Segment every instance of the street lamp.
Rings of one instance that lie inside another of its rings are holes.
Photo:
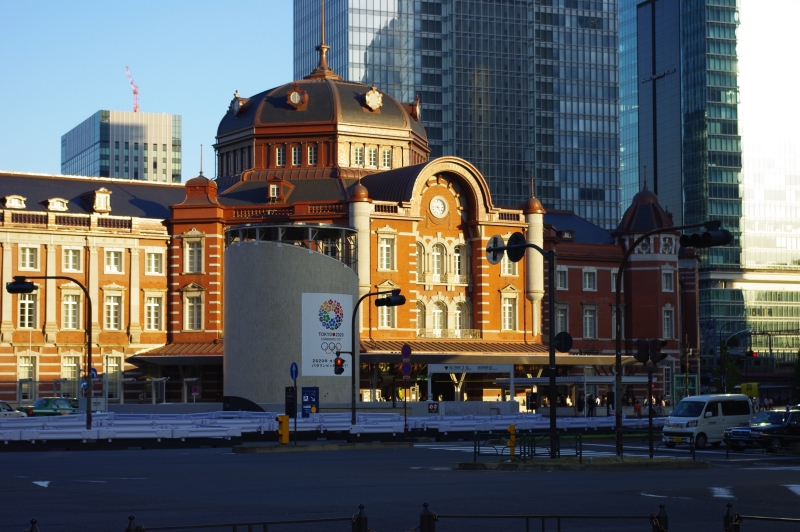
[[[618,460],[622,458],[623,448],[623,434],[621,404],[622,372],[621,351],[621,338],[623,319],[621,308],[621,299],[622,277],[628,262],[629,257],[641,242],[653,235],[664,233],[669,233],[694,228],[704,227],[708,230],[704,234],[682,235],[680,239],[681,246],[688,247],[702,248],[729,244],[733,238],[728,231],[720,230],[721,222],[717,220],[694,224],[661,228],[652,230],[637,238],[626,251],[618,269],[615,286],[616,294],[616,304],[615,309],[616,329],[615,386],[614,398],[615,404],[615,420],[616,454]],[[653,393],[649,389],[648,394]]]
[[[87,353],[85,377],[88,392],[86,414],[86,426],[87,430],[91,430],[92,426],[92,406],[91,402],[92,388],[91,372],[92,364],[92,330],[91,323],[92,305],[88,290],[82,283],[73,278],[64,276],[14,276],[13,281],[6,284],[6,289],[9,294],[30,294],[39,288],[33,283],[26,279],[43,279],[66,280],[73,282],[81,288],[85,295],[86,304],[85,321],[85,328],[87,349]]]
[[[384,297],[375,300],[375,306],[381,307],[382,306],[392,307],[406,304],[406,297],[400,294],[400,288],[387,291],[380,291],[364,294],[357,302],[353,311],[351,337],[352,341],[351,360],[351,425],[356,425],[356,353],[355,348],[357,344],[356,330],[356,320],[358,308],[363,300],[369,296],[390,294]],[[335,373],[339,375],[340,364],[335,363]],[[348,351],[337,351],[337,361],[341,359],[340,354]]]

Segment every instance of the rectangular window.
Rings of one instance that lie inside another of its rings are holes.
[[[280,147],[276,148],[276,165],[279,166],[285,166],[286,164],[286,160],[285,147]]]
[[[377,167],[377,156],[378,150],[375,148],[371,148],[368,150],[368,154],[369,160],[368,165],[371,167]]]
[[[674,339],[674,313],[673,309],[663,309],[662,332],[662,339]]]
[[[502,302],[502,317],[501,330],[516,330],[517,326],[516,325],[517,319],[516,298],[508,297],[503,297]]]
[[[663,385],[664,395],[668,396],[672,396],[672,368],[669,366],[663,366]],[[727,403],[723,403],[724,406]],[[747,413],[749,414],[749,410]]]
[[[510,261],[507,254],[504,254],[501,260],[501,275],[508,276],[517,276],[517,263]]]
[[[308,149],[308,165],[311,166],[316,166],[317,164],[317,146],[309,146]]]
[[[20,249],[20,266],[19,266],[21,270],[38,270],[38,247],[25,247],[21,246]]]
[[[378,324],[379,328],[395,328],[395,307],[379,307],[378,312]]]
[[[62,302],[62,321],[63,329],[71,330],[75,330],[79,329],[79,307],[80,297],[75,294],[64,295]]]
[[[156,275],[159,274],[163,274],[163,253],[157,252],[147,252],[145,261],[146,263],[146,274]]]
[[[597,274],[595,270],[583,270],[583,291],[597,291]]]
[[[616,285],[618,273],[618,271],[613,271],[612,269],[611,274],[611,293],[616,292]],[[621,292],[625,291],[624,290],[624,278],[622,278],[620,284]]]
[[[63,271],[68,271],[73,272],[80,271],[81,267],[81,249],[63,249]]]
[[[556,269],[556,290],[568,290],[568,270],[565,268],[561,269]]]
[[[32,329],[36,327],[36,294],[20,294],[19,299],[19,328]]]
[[[364,148],[362,147],[359,147],[355,148],[355,165],[358,166],[363,166],[364,162]]]
[[[105,273],[122,273],[122,251],[114,251],[106,250],[105,255]]]
[[[121,330],[121,296],[105,296],[105,329],[110,330]]]
[[[378,267],[382,270],[394,270],[394,238],[381,237],[379,243],[379,262]]]
[[[301,148],[298,146],[293,146],[292,149],[292,165],[295,166],[300,166],[301,162]]]
[[[568,332],[568,307],[564,306],[558,306],[556,309],[556,334],[560,332]]]
[[[611,338],[614,339],[616,338],[616,308],[612,308],[611,313],[611,318],[612,322],[611,329]],[[620,338],[624,339],[625,337],[624,332],[625,334],[624,327],[624,319],[622,323],[621,322]],[[621,313],[624,318],[624,311]]]
[[[202,330],[202,301],[200,296],[187,297],[187,330]]]
[[[145,306],[145,330],[156,331],[162,330],[162,297],[146,297]]]
[[[672,271],[662,271],[662,292],[674,292],[674,275]]]
[[[122,364],[122,357],[116,356],[108,356],[106,360],[107,360],[106,372],[108,376],[108,398],[118,400],[120,396],[120,383]]]
[[[583,308],[583,338],[592,339],[597,338],[597,309],[594,307],[587,307],[589,306]]]
[[[391,150],[386,149],[388,150],[383,150],[383,167],[386,168],[391,168]]]
[[[269,197],[272,198],[278,198],[279,194],[279,185],[275,184],[270,184],[269,187]]]
[[[187,243],[187,263],[186,271],[190,273],[198,273],[202,272],[203,264],[202,249],[201,242],[196,241]]]

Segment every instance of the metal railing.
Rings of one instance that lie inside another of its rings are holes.
[[[524,461],[539,456],[549,456],[551,448],[549,432],[515,432],[507,435],[500,433],[484,433],[476,432],[474,437],[473,450],[473,462],[477,462],[479,456],[507,456]],[[578,458],[578,462],[582,465],[583,451],[583,438],[581,434],[559,435],[556,444],[556,458],[573,456]]]
[[[426,501],[419,516],[419,524],[409,529],[413,532],[435,532],[437,522],[444,520],[480,520],[496,522],[524,521],[525,531],[530,532],[533,525],[538,523],[542,532],[546,532],[548,523],[555,524],[555,529],[560,531],[563,522],[576,520],[586,523],[586,528],[599,526],[601,521],[648,521],[650,532],[669,532],[669,517],[663,503],[659,504],[659,509],[657,513],[646,515],[604,515],[512,514],[434,514]],[[134,515],[129,515],[125,532],[165,531],[170,530],[226,529],[235,532],[242,531],[253,532],[257,530],[267,532],[270,526],[281,527],[309,524],[319,525],[324,523],[349,522],[351,532],[374,532],[368,525],[368,518],[362,503],[357,513],[350,517],[272,521],[266,520],[251,522],[159,526],[136,525]],[[722,532],[741,532],[741,525],[747,521],[762,521],[786,523],[795,525],[800,524],[800,518],[743,515],[732,511],[732,503],[727,503],[727,510],[723,517]],[[24,532],[40,532],[37,519],[30,519],[30,526]],[[511,530],[508,526],[503,526],[507,530]],[[647,526],[643,523],[642,531]],[[697,519],[696,515],[691,518]]]

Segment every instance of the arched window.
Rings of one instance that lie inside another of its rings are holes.
[[[453,271],[454,275],[458,276],[456,282],[460,283],[467,282],[461,278],[465,278],[466,274],[466,251],[464,246],[457,246],[454,251],[454,258]]]
[[[436,244],[432,249],[431,261],[432,273],[432,282],[441,282],[444,271],[444,263],[445,251],[444,246],[440,244]]]
[[[426,313],[425,305],[421,302],[416,302],[416,321],[418,332],[418,336],[423,333],[423,336],[425,332],[419,333],[426,328],[425,319],[425,311]]]
[[[425,271],[424,262],[425,254],[423,245],[420,243],[416,243],[416,276],[417,282],[423,282],[424,278],[423,276]]]
[[[463,337],[463,330],[469,328],[467,322],[468,318],[466,306],[464,303],[458,303],[455,308],[453,316],[453,328],[455,332],[455,336],[459,338]]]
[[[434,304],[432,315],[432,321],[433,337],[441,337],[445,328],[446,330],[446,309],[444,303],[438,302]]]

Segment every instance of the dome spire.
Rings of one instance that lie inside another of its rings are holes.
[[[317,67],[304,79],[332,79],[341,80],[342,78],[335,73],[328,65],[327,60],[327,53],[330,48],[325,42],[325,11],[324,9],[325,1],[321,0],[321,43],[316,48],[319,53],[319,62]]]

